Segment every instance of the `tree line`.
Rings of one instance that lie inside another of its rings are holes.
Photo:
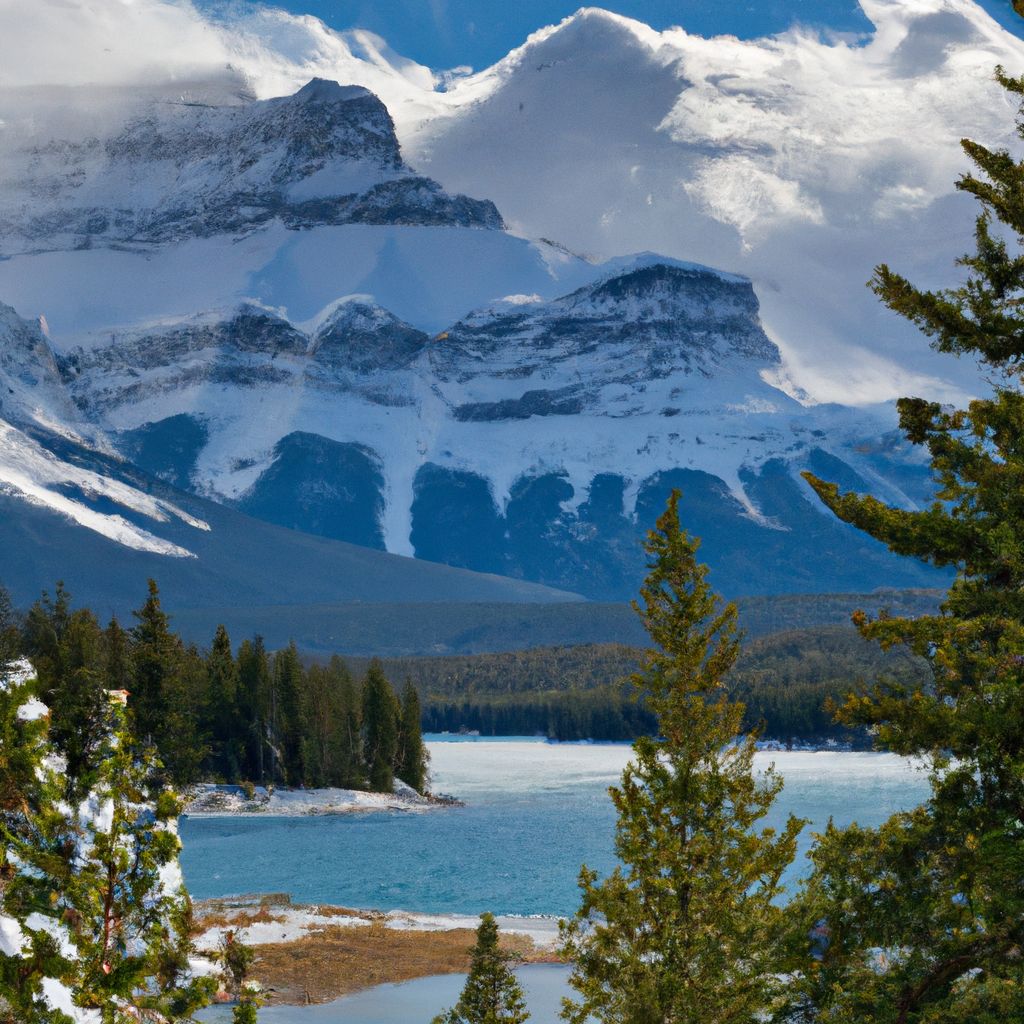
[[[513,653],[393,659],[384,661],[386,670],[401,668],[423,695],[423,729],[428,732],[478,731],[484,735],[544,735],[550,739],[624,741],[650,734],[656,727],[655,715],[625,683],[641,664],[642,649],[616,644],[538,649]],[[899,683],[923,682],[927,676],[927,661],[904,650],[883,651],[848,627],[830,626],[784,632],[745,643],[725,682],[726,692],[745,705],[744,729],[759,729],[763,738],[785,743],[838,741],[868,747],[872,741],[866,730],[835,721],[832,708],[883,679]]]
[[[6,594],[0,602],[0,642],[28,657],[36,673],[38,694],[51,710],[51,736],[67,759],[71,776],[89,760],[103,739],[108,690],[127,690],[132,727],[141,742],[154,747],[172,784],[183,787],[203,779],[312,787],[332,786],[390,792],[395,776],[421,792],[427,783],[427,753],[421,737],[419,696],[410,683],[397,695],[378,661],[370,662],[361,680],[354,678],[341,658],[305,667],[294,644],[270,654],[259,636],[242,641],[235,654],[227,631],[219,625],[207,652],[185,642],[171,627],[152,580],[148,594],[129,627],[113,619],[104,627],[89,609],[72,608],[70,595],[61,585],[31,606],[19,627]]]

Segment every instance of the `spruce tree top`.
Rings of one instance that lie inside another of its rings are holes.
[[[471,956],[470,972],[458,1002],[454,1008],[434,1018],[433,1024],[524,1024],[530,1016],[526,1009],[522,990],[509,965],[516,957],[500,949],[498,926],[492,913],[482,914]]]

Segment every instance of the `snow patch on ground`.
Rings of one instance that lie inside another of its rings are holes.
[[[437,915],[396,911],[386,912],[322,906],[262,906],[232,907],[230,899],[199,906],[197,924],[202,930],[194,942],[199,953],[211,953],[220,948],[226,933],[232,930],[236,939],[248,945],[295,942],[330,928],[358,928],[378,924],[394,930],[435,932],[477,928],[480,918],[467,915]],[[501,916],[496,919],[502,931],[529,937],[539,949],[554,949],[558,939],[558,919],[553,917],[533,917]],[[211,913],[219,916],[222,912],[230,916],[229,923],[203,928],[203,917]]]
[[[183,811],[185,815],[193,817],[227,817],[241,815],[259,815],[263,817],[288,817],[343,814],[367,811],[424,811],[440,805],[405,786],[396,784],[396,793],[389,794],[336,788],[292,790],[275,789],[270,791],[263,787],[255,787],[253,799],[249,799],[242,787],[204,784],[195,788]]]

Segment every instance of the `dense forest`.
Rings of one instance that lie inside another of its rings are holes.
[[[628,740],[653,732],[656,719],[626,684],[641,664],[642,649],[620,644],[594,644],[490,654],[320,661],[301,657],[294,644],[270,653],[259,636],[243,640],[236,650],[223,626],[217,628],[207,650],[187,643],[173,631],[154,584],[130,626],[112,620],[105,628],[88,609],[72,609],[70,595],[60,586],[29,609],[16,635],[38,674],[41,695],[51,708],[55,737],[68,750],[71,763],[87,759],[95,737],[80,723],[97,721],[106,689],[128,689],[135,730],[156,748],[172,782],[183,786],[202,779],[389,790],[395,775],[421,791],[426,786],[426,757],[420,732],[476,731],[484,735],[540,735],[557,740]],[[848,627],[827,626],[777,634],[748,641],[727,680],[729,696],[746,704],[744,728],[760,728],[764,739],[797,744],[836,741],[862,746],[870,743],[866,732],[835,723],[830,708],[881,679],[913,684],[925,679],[926,663],[902,650],[884,652]],[[400,696],[388,680],[403,681]]]
[[[270,655],[258,637],[242,642],[235,653],[225,628],[218,627],[207,652],[184,642],[171,628],[152,580],[147,597],[128,627],[114,619],[104,628],[89,609],[72,609],[70,596],[59,584],[53,596],[45,594],[18,622],[5,595],[0,602],[0,632],[31,661],[37,676],[38,695],[51,709],[51,736],[68,760],[69,774],[75,775],[105,733],[107,690],[127,690],[130,695],[128,706],[135,735],[155,748],[171,783],[181,787],[202,779],[391,790],[395,776],[422,792],[426,783],[426,755],[420,733],[420,704],[412,685],[397,696],[378,662],[371,662],[357,681],[340,658],[305,668],[293,644]]]
[[[485,735],[541,735],[560,740],[624,740],[651,733],[655,717],[633,698],[624,684],[639,667],[642,649],[616,644],[534,649],[500,654],[388,659],[382,664],[389,677],[409,679],[423,697],[423,729],[428,732],[478,731]],[[863,639],[852,627],[828,626],[814,629],[792,630],[747,642],[727,680],[728,694],[746,705],[744,728],[761,727],[765,739],[801,743],[834,740],[866,745],[867,735],[834,722],[829,705],[884,678],[911,685],[926,680],[927,663],[902,649],[886,651]],[[369,663],[361,659],[349,659],[353,670],[365,669]]]

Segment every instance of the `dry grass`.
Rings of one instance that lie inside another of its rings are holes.
[[[272,914],[267,907],[261,907],[254,912],[240,909],[233,912],[225,911],[206,911],[196,916],[193,929],[193,934],[199,934],[214,928],[230,928],[239,929],[255,923],[263,923],[282,922],[286,920],[284,916]]]
[[[430,975],[466,971],[469,963],[469,952],[475,940],[475,932],[470,929],[443,931],[416,931],[391,929],[377,920],[368,926],[327,928],[293,942],[257,945],[251,977],[272,992],[272,1003],[299,1004],[325,1002],[353,992],[380,984],[400,982]],[[532,941],[526,936],[504,935],[502,945],[527,959],[536,959]]]

